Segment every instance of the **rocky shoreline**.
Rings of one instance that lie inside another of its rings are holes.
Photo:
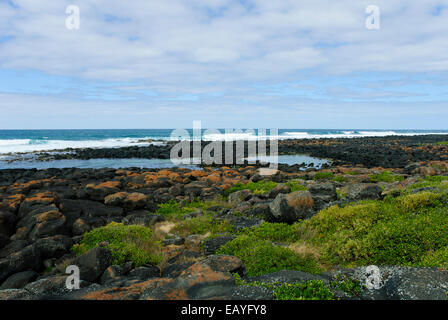
[[[448,146],[440,143],[446,136],[416,136],[350,139],[288,140],[280,142],[279,151],[284,154],[302,153],[334,159],[333,165],[320,170],[281,165],[277,174],[267,177],[260,176],[256,165],[205,167],[201,170],[180,169],[92,169],[0,170],[0,299],[281,299],[284,284],[317,284],[334,299],[446,299],[448,290],[448,272],[439,265],[420,265],[404,262],[400,265],[378,265],[382,282],[373,290],[363,286],[369,276],[365,265],[328,265],[324,245],[315,243],[313,236],[307,235],[302,226],[307,220],[315,228],[324,228],[316,218],[333,210],[344,210],[370,200],[372,205],[399,202],[402,207],[414,206],[416,195],[425,197],[425,206],[433,208],[430,199],[437,199],[434,209],[446,212],[447,208]],[[144,246],[133,248],[150,260],[132,259],[133,250],[118,259],[112,238],[99,241],[89,248],[88,235],[97,230],[135,228],[140,232],[151,232]],[[169,156],[169,147],[152,146],[111,149],[84,149],[61,157],[153,157]],[[262,249],[290,260],[289,254],[293,254],[292,269],[271,266],[272,261],[263,261],[253,265],[247,256],[231,246],[247,238],[254,243],[254,250]],[[66,289],[67,265],[77,265],[81,272],[80,290]],[[294,259],[315,259],[298,266]],[[289,235],[287,240],[280,231],[269,232],[283,227]],[[426,207],[412,207],[412,215]],[[346,289],[355,282],[357,291]]]
[[[448,161],[448,156],[443,145],[436,144],[447,141],[447,135],[417,135],[415,136],[395,136],[377,137],[345,138],[295,139],[279,140],[278,151],[280,155],[299,154],[307,154],[313,157],[333,159],[335,165],[362,165],[366,167],[402,168],[411,162],[428,161]],[[41,161],[75,159],[84,160],[100,158],[109,159],[143,158],[148,159],[169,159],[172,146],[177,142],[168,141],[165,145],[134,146],[115,148],[99,148],[67,149],[56,152],[36,152],[37,159]],[[243,157],[248,155],[248,144],[246,140]],[[202,141],[201,150],[211,142]],[[223,156],[223,163],[225,163],[225,148],[222,144]],[[267,154],[269,154],[269,141],[267,141]],[[233,149],[236,150],[236,142],[233,142]],[[193,151],[193,146],[190,142],[190,150]],[[236,163],[235,152],[234,153],[234,163]]]

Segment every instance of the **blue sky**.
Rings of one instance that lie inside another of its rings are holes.
[[[372,1],[300,1],[180,0],[160,1],[78,0],[64,1],[0,0],[0,129],[73,128],[166,128],[191,127],[193,120],[202,120],[203,127],[340,128],[392,129],[448,129],[448,1],[415,1],[411,3],[395,0],[376,1],[381,17],[380,30],[367,30],[365,9]],[[65,26],[65,9],[70,3],[80,7],[80,30],[68,30]]]

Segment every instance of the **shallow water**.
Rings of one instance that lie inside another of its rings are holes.
[[[200,169],[196,166],[187,164],[174,164],[168,159],[146,159],[133,158],[129,159],[93,159],[85,160],[71,159],[63,160],[41,161],[16,161],[12,162],[0,161],[0,169],[29,169],[70,168],[74,167],[79,168],[91,168],[95,169],[106,168],[117,168],[115,169],[132,167],[145,168],[167,168],[178,167],[194,169]],[[308,165],[312,163],[315,168],[319,168],[322,164],[328,163],[328,160],[315,158],[305,155],[280,155],[278,158],[278,163],[291,165],[304,163]],[[272,157],[269,156],[265,157],[259,158],[260,161],[271,161],[275,159]]]

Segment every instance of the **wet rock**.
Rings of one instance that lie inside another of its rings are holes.
[[[311,217],[313,213],[314,201],[310,192],[306,191],[297,191],[286,195],[284,194],[279,194],[270,204],[270,213],[269,220],[279,222],[294,222],[300,219],[305,219]]]

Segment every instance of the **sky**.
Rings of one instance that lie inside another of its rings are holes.
[[[0,129],[175,128],[192,128],[192,120],[201,120],[204,128],[280,128],[399,129],[448,129],[448,0],[403,1],[395,0],[166,0],[57,0],[0,0]],[[368,29],[365,24],[370,15],[365,9],[371,4],[379,8],[380,29]],[[79,29],[67,28],[66,19],[70,18],[65,10],[70,4],[79,7]]]

